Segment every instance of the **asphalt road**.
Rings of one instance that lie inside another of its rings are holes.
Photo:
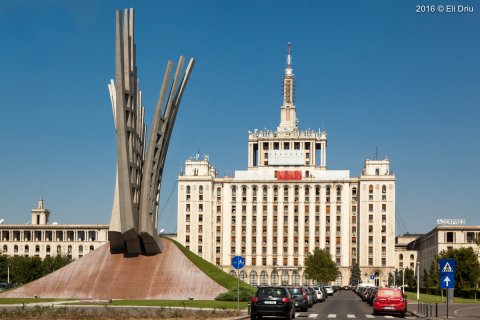
[[[296,312],[296,319],[312,320],[316,319],[320,320],[333,320],[356,319],[403,319],[399,316],[393,315],[373,315],[373,308],[365,302],[362,301],[360,297],[350,290],[342,290],[329,297],[326,301],[316,304],[306,312]],[[412,313],[407,313],[404,319],[415,319],[416,317]],[[278,318],[268,318],[273,320]]]

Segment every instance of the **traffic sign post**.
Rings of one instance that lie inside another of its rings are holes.
[[[239,256],[236,256],[232,258],[232,268],[233,266],[236,270],[237,268],[237,308],[239,311],[239,275],[240,269],[244,267],[245,263],[245,259],[243,257]]]
[[[449,295],[449,289],[454,289],[455,285],[455,281],[454,276],[456,263],[454,259],[441,259],[440,262],[440,287],[443,289],[447,289],[447,302],[446,307],[447,313],[446,317],[448,318],[449,314],[448,315]]]

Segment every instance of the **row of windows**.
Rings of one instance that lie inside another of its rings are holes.
[[[251,271],[247,278],[247,273],[245,270],[241,270],[239,274],[240,281],[241,280],[249,283],[253,286],[262,285],[279,285],[280,283],[284,285],[292,284],[293,285],[298,285],[302,284],[306,285],[310,285],[311,281],[304,275],[300,276],[299,271],[293,271],[290,275],[287,270],[283,270],[280,274],[276,271],[272,271],[270,275],[264,270],[260,272],[260,276],[255,270]],[[230,270],[229,274],[236,277],[237,275],[236,270]]]
[[[14,245],[13,248],[13,252],[16,253],[23,250],[24,253],[29,253],[30,251],[30,245],[25,245],[22,249],[22,245]],[[35,245],[34,250],[35,253],[40,253],[40,247],[39,245]],[[63,251],[61,245],[57,245],[57,254],[59,254]],[[84,249],[84,246],[80,245],[78,247],[78,251],[79,253],[83,253]],[[51,247],[52,246],[48,245],[45,247],[46,253],[50,253],[51,251]],[[67,253],[71,254],[73,248],[70,244],[67,248]],[[4,245],[3,248],[3,252],[6,253],[8,252],[8,245]],[[94,246],[92,244],[89,248],[90,252],[94,250]],[[85,249],[87,249],[86,245]]]
[[[341,196],[342,186],[332,187],[327,185],[325,190],[326,196],[330,196],[333,188],[336,190],[336,196]],[[315,189],[315,195],[320,195],[320,187],[318,186],[313,187],[305,186],[305,194],[308,196],[310,189]],[[248,186],[241,186],[241,195],[246,197]],[[262,196],[266,197],[268,192],[268,186],[262,186]],[[232,192],[232,196],[236,196],[238,188],[236,185],[231,187]],[[253,196],[257,196],[258,187],[254,185],[252,188]],[[300,187],[296,184],[294,187],[294,194],[298,196]],[[278,196],[278,189],[282,189],[277,186],[273,186],[274,196]],[[289,189],[292,187],[288,186],[284,186],[283,189],[284,191],[284,195],[288,195]],[[357,188],[353,187],[351,191],[353,197],[357,197]],[[199,185],[198,194],[203,195],[204,191],[204,187]],[[374,189],[374,185],[369,185],[368,190],[369,190],[369,194],[373,194]],[[387,194],[387,186],[382,184],[382,194]],[[186,194],[191,194],[191,186],[187,184],[186,189]],[[222,188],[217,187],[217,196],[220,197]]]
[[[399,260],[403,260],[404,256],[403,258],[403,254],[400,253],[399,256]],[[414,254],[411,254],[410,256],[410,260],[414,260],[415,258]]]
[[[0,231],[1,235],[0,239],[4,241],[11,241],[9,240],[18,241],[82,241],[86,241],[88,236],[88,241],[96,241],[97,237],[97,231],[72,231],[74,230],[66,231],[42,231],[36,230],[32,231],[18,230],[8,231]]]

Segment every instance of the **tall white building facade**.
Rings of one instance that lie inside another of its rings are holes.
[[[248,169],[235,171],[234,177],[219,177],[207,157],[190,159],[185,162],[185,169],[178,179],[178,241],[197,254],[227,272],[234,273],[231,263],[233,256],[240,255],[246,259],[246,266],[240,271],[240,278],[253,285],[268,284],[297,284],[310,282],[304,274],[305,257],[316,248],[327,249],[340,270],[335,284],[348,284],[351,266],[359,262],[364,282],[386,283],[389,273],[395,269],[395,176],[390,172],[389,160],[366,160],[360,177],[350,177],[350,170],[327,170],[327,135],[325,131],[300,130],[297,125],[296,108],[294,101],[294,77],[289,46],[283,84],[283,103],[280,108],[280,123],[275,131],[254,131],[248,133]]]

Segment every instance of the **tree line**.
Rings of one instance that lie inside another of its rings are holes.
[[[480,285],[480,265],[477,254],[473,248],[460,248],[443,251],[435,257],[428,269],[423,269],[423,287],[427,289],[431,288],[440,289],[440,280],[439,263],[440,259],[453,259],[456,261],[455,280],[455,288],[460,290],[473,289]],[[317,248],[312,252],[307,255],[305,263],[305,274],[312,280],[318,283],[328,283],[335,280],[338,276],[339,269],[332,259],[330,253],[326,250]],[[396,270],[388,274],[388,286],[394,286],[399,287],[403,285],[411,290],[417,287],[416,275],[412,268],[405,268],[402,270]],[[349,283],[354,285],[361,283],[361,271],[358,263],[351,266]]]
[[[53,257],[49,256],[43,259],[35,256],[8,256],[0,253],[0,282],[7,282],[9,273],[10,283],[17,285],[27,283],[37,279],[59,269],[68,264],[72,261],[67,255],[57,255]]]

